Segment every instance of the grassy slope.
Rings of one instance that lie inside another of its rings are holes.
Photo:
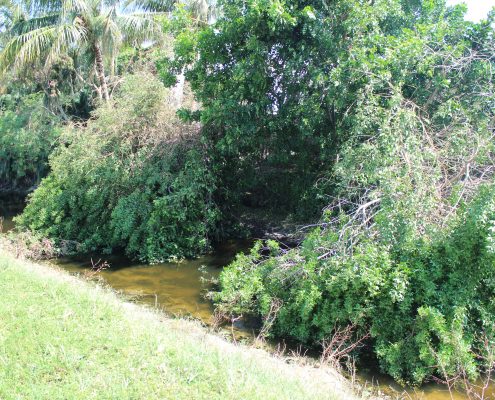
[[[49,267],[13,259],[0,249],[0,399],[7,399],[253,399],[347,399],[351,397],[335,374],[311,368],[287,364],[261,351],[233,345],[205,332],[193,322],[169,319],[154,311],[122,301],[110,291],[82,281]]]

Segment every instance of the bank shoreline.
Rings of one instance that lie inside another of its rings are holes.
[[[348,382],[333,369],[291,364],[262,350],[234,344],[208,332],[196,322],[171,318],[153,309],[125,301],[110,289],[70,275],[58,268],[15,258],[0,246],[0,319],[3,323],[0,329],[0,398],[6,398],[137,399],[159,398],[168,399],[355,399]]]

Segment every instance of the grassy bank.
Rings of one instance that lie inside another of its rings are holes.
[[[54,268],[13,258],[0,248],[0,399],[266,399],[350,399],[350,395],[337,375],[329,371],[287,364],[261,351],[231,344],[206,332],[193,322],[170,319],[154,311],[122,301],[111,291],[80,280]]]

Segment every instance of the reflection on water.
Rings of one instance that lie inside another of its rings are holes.
[[[24,206],[24,201],[23,197],[14,196],[10,196],[6,197],[0,197],[0,232],[6,233],[14,228],[13,217],[19,214],[22,210]]]
[[[223,244],[216,249],[214,253],[194,260],[188,260],[178,263],[167,263],[155,265],[148,265],[134,262],[122,256],[82,256],[58,259],[54,263],[70,272],[75,273],[83,273],[91,269],[93,262],[106,261],[110,264],[109,268],[98,273],[111,287],[133,297],[138,301],[159,307],[168,313],[197,318],[208,324],[212,322],[213,310],[212,303],[204,297],[205,293],[213,288],[212,279],[218,278],[222,267],[228,264],[239,251],[247,250],[252,242],[239,242],[232,241]],[[445,388],[437,384],[426,385],[419,390],[409,389],[405,391],[390,378],[377,373],[375,368],[366,373],[358,373],[358,379],[362,382],[371,382],[392,399],[429,400],[464,400],[468,397],[461,393],[450,394]],[[24,206],[24,200],[17,198],[2,199],[0,196],[0,217],[3,221],[3,233],[14,228],[12,217],[18,214]],[[495,399],[495,393],[492,387],[484,399]],[[244,329],[244,334],[249,333],[245,326],[240,325],[236,328]]]
[[[101,260],[109,262],[110,268],[103,270],[99,274],[111,287],[131,296],[136,296],[136,300],[158,306],[168,313],[197,318],[206,323],[212,323],[213,308],[212,303],[205,298],[205,293],[213,288],[212,280],[218,278],[221,268],[229,263],[240,250],[248,248],[250,243],[246,242],[241,243],[232,241],[220,245],[213,254],[191,260],[187,260],[177,263],[169,263],[150,265],[133,262],[124,257],[114,256],[102,256]],[[55,261],[57,265],[71,272],[83,272],[92,268],[92,262],[96,263],[100,259],[100,256],[80,256],[72,258],[62,258]]]

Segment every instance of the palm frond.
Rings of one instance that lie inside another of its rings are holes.
[[[62,4],[61,11],[62,18],[68,18],[73,15],[89,15],[91,12],[91,3],[87,1],[83,0],[62,0]]]
[[[10,30],[10,35],[20,35],[39,28],[51,26],[57,23],[59,17],[59,13],[53,13],[42,16],[25,20],[21,20],[15,21]]]
[[[120,28],[115,21],[116,17],[115,9],[110,9],[106,15],[101,15],[92,19],[92,28],[97,37],[99,37],[103,47],[108,54],[113,57],[121,46],[123,39],[123,34]]]
[[[137,13],[125,15],[121,15],[117,17],[116,21],[124,37],[124,42],[131,43],[141,42],[154,39],[160,33],[160,27],[153,14],[144,12],[142,13]]]
[[[19,70],[33,62],[41,60],[45,57],[45,63],[53,61],[53,55],[74,44],[84,35],[84,31],[78,26],[70,24],[63,24],[54,26],[42,27],[25,33],[11,39],[0,54],[0,71],[4,72],[8,69]]]
[[[50,66],[58,59],[60,55],[65,53],[72,49],[73,50],[81,47],[87,36],[87,31],[84,26],[77,24],[66,24],[62,25],[59,25],[52,45],[45,60],[45,66]]]
[[[62,7],[62,2],[65,0],[24,0],[22,5],[28,15],[32,16],[36,16],[41,14],[48,13],[56,12],[60,11]]]
[[[0,55],[0,70],[4,71],[9,68],[16,68],[22,64],[27,64],[32,61],[33,61],[49,48],[52,43],[55,27],[43,27],[15,37],[8,42]]]
[[[129,11],[134,12],[140,11],[149,12],[169,12],[173,11],[174,6],[180,1],[177,0],[124,0],[124,8]]]

